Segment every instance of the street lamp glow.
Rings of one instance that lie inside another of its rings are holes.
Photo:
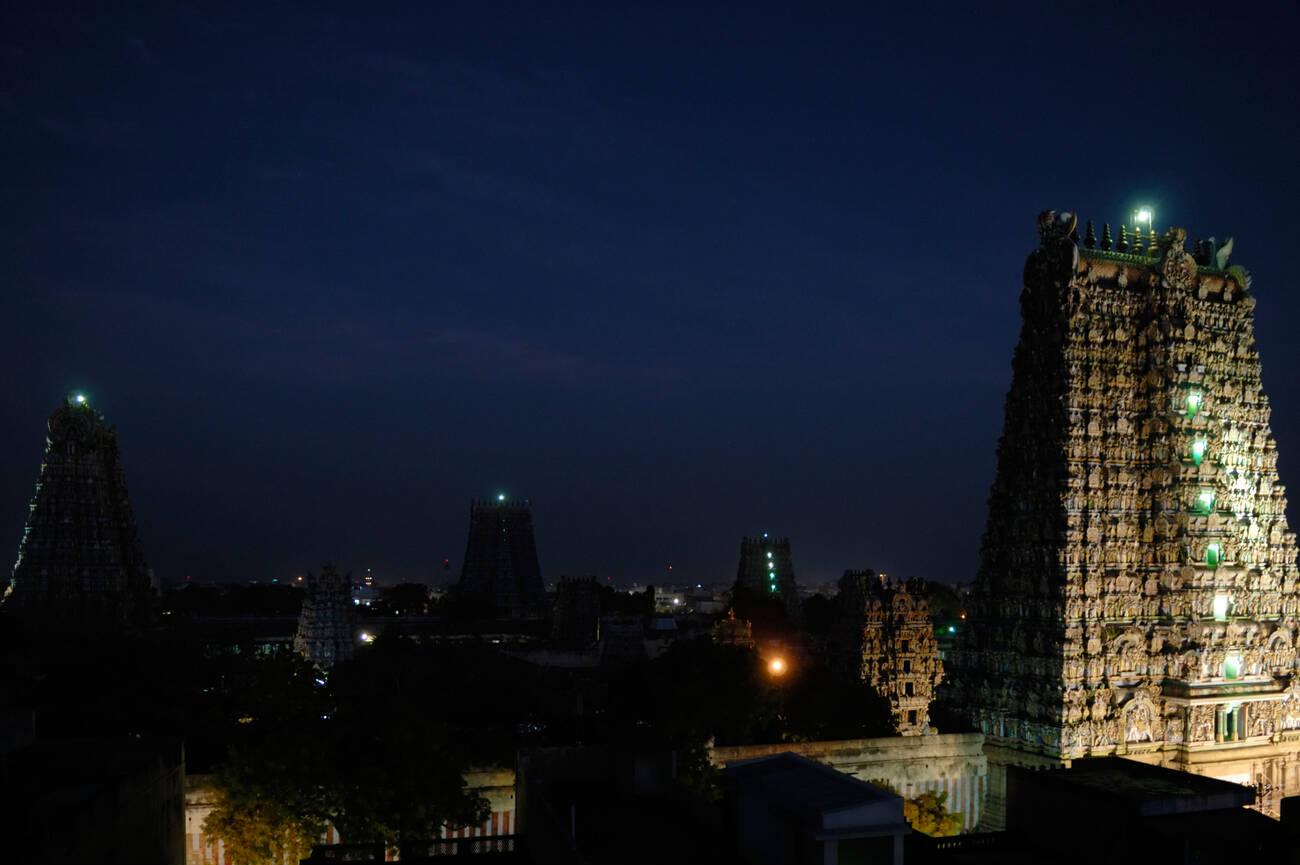
[[[363,631],[360,635],[360,641],[365,644],[369,644],[373,643],[375,639],[374,635],[368,632]]]
[[[768,670],[771,675],[776,676],[780,676],[784,674],[787,668],[786,663],[782,657],[773,657],[768,664]]]
[[[497,498],[498,502],[504,502],[506,499],[506,495],[503,493],[498,493]]]
[[[1141,223],[1151,223],[1153,217],[1152,210],[1147,207],[1142,207],[1136,212],[1135,221]]]

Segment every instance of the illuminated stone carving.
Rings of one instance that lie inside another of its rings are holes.
[[[1277,742],[1280,730],[1300,729],[1300,698],[1289,687],[1296,671],[1296,616],[1300,614],[1295,537],[1288,525],[1253,328],[1254,301],[1244,269],[1218,270],[1215,243],[1197,243],[1197,258],[1185,252],[1183,229],[1170,229],[1145,255],[1111,251],[1109,225],[1098,250],[1091,227],[1080,249],[1074,215],[1049,212],[1039,218],[1041,245],[1027,259],[1021,302],[1023,325],[1015,358],[979,571],[968,609],[969,625],[950,665],[949,696],[994,743],[1054,758],[1146,751],[1169,765],[1188,765],[1193,751],[1239,741]],[[1249,771],[1277,772],[1300,744],[1278,745],[1279,767],[1259,761]]]
[[[944,673],[922,581],[890,582],[867,570],[846,572],[840,581],[840,590],[837,596],[838,616],[834,650],[846,663],[848,673],[859,676],[890,702],[896,728],[903,735],[918,735],[930,732],[929,707]]]

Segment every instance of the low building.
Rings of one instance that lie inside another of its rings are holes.
[[[1036,770],[1013,766],[1008,768],[1007,833],[1014,854],[1010,861],[1050,861],[1064,863],[1095,863],[1100,854],[1095,845],[1063,842],[1081,826],[1106,826],[1106,857],[1123,862],[1201,863],[1243,861],[1295,861],[1295,840],[1285,825],[1248,807],[1255,803],[1256,791],[1252,787],[1117,757],[1075,760],[1069,769]]]
[[[106,865],[179,865],[184,861],[183,830],[185,773],[183,748],[179,741],[159,742],[107,739],[67,740],[36,740],[25,744],[18,738],[15,749],[0,755],[0,862],[28,865],[43,863],[99,863]]]
[[[904,819],[902,797],[793,753],[787,753],[731,763],[724,770],[728,823],[734,829],[736,849],[743,861],[776,865],[837,865],[841,862],[875,862],[899,865],[903,862],[903,839],[910,831]]]

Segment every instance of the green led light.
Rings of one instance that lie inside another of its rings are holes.
[[[1215,494],[1211,491],[1203,491],[1196,497],[1196,510],[1202,514],[1208,514],[1212,511],[1215,500]]]
[[[1216,543],[1212,543],[1206,547],[1205,561],[1207,566],[1211,568],[1217,568],[1220,562],[1222,555],[1222,548],[1220,544]]]
[[[1240,655],[1236,653],[1230,653],[1225,657],[1224,668],[1224,677],[1228,679],[1237,679],[1241,674],[1242,659]]]
[[[1194,440],[1191,447],[1191,455],[1194,462],[1197,466],[1201,465],[1207,451],[1208,443],[1204,437],[1199,437]]]
[[[1201,393],[1197,391],[1190,391],[1186,397],[1186,416],[1190,419],[1196,415],[1202,406],[1203,401],[1203,397]]]

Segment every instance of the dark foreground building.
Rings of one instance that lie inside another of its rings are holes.
[[[127,492],[126,480],[119,454],[117,428],[108,425],[83,394],[74,394],[50,415],[44,461],[3,608],[7,613],[45,624],[60,624],[94,630],[135,628],[149,623],[152,603],[152,574],[146,563]]]
[[[491,602],[500,613],[520,618],[537,614],[545,608],[545,589],[539,567],[530,505],[526,500],[516,503],[502,495],[493,500],[476,500],[472,502],[467,547],[458,589],[462,596]]]
[[[1022,317],[980,564],[969,606],[969,623],[950,669],[951,699],[988,738],[991,780],[990,825],[1000,812],[999,767],[1012,763],[1051,765],[1082,756],[1122,755],[1274,791],[1300,791],[1300,698],[1296,618],[1300,613],[1295,537],[1288,524],[1253,327],[1256,302],[1247,272],[1228,263],[1229,244],[1199,241],[1189,253],[1182,228],[1149,235],[1078,230],[1074,215],[1049,212],[1039,218],[1040,245],[1025,263]]]

